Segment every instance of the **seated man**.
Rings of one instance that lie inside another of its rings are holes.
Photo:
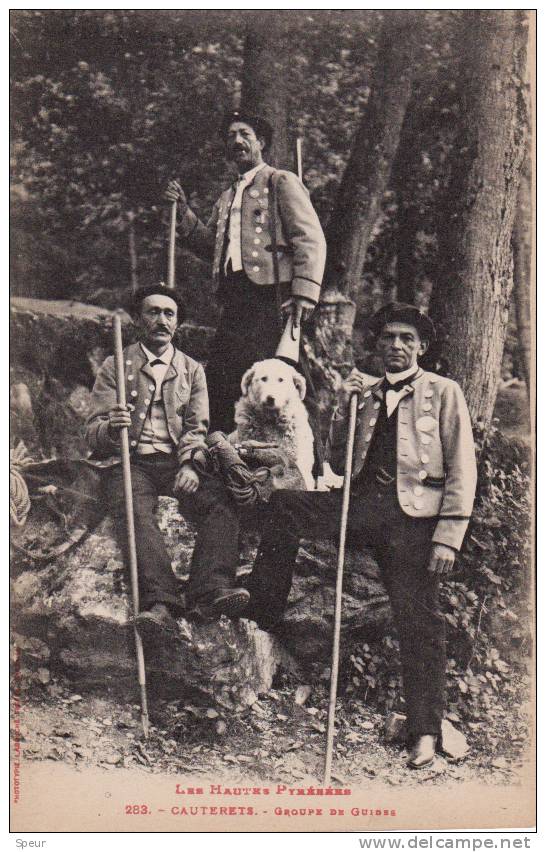
[[[452,568],[457,550],[461,547],[472,509],[476,483],[476,466],[472,431],[467,406],[456,382],[422,370],[417,362],[435,333],[432,322],[412,306],[394,303],[381,309],[372,319],[371,329],[377,336],[377,350],[383,361],[386,376],[372,386],[366,386],[363,376],[355,370],[342,385],[330,428],[329,453],[333,471],[343,474],[349,401],[353,392],[360,395],[355,440],[348,532],[373,548],[389,595],[399,638],[407,715],[407,729],[412,748],[408,765],[415,769],[432,762],[441,729],[444,707],[446,657],[444,620],[438,609],[439,580]],[[336,538],[339,532],[341,493],[279,491],[273,496],[255,566],[247,585],[252,597],[245,615],[267,630],[280,619],[287,603],[300,538]]]
[[[182,513],[197,523],[197,536],[186,597],[188,607],[197,606],[204,615],[237,615],[248,601],[248,592],[236,586],[236,566],[238,562],[238,518],[236,508],[220,480],[212,477],[201,482],[192,464],[192,450],[205,447],[209,415],[207,388],[202,365],[172,346],[172,338],[183,317],[183,306],[176,292],[159,285],[140,289],[134,296],[134,312],[141,341],[124,349],[127,407],[117,405],[114,357],[108,357],[99,370],[92,393],[90,412],[86,424],[86,438],[93,452],[89,461],[102,471],[102,484],[109,511],[113,517],[119,541],[125,551],[127,542],[122,468],[120,462],[119,431],[128,426],[130,451],[141,611],[137,623],[151,634],[174,628],[173,617],[183,612],[175,577],[154,513],[159,495],[178,495]]]

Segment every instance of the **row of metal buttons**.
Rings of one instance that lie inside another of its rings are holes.
[[[426,433],[420,432],[419,437],[422,444],[427,445],[432,442],[432,437]],[[416,485],[413,489],[413,495],[418,498],[424,494],[424,488],[420,485]],[[432,404],[427,401],[422,405],[422,411],[428,414],[432,409]],[[420,456],[420,460],[422,464],[426,464],[431,460],[427,453],[423,452]],[[419,480],[425,480],[428,474],[425,469],[421,469],[418,473]],[[413,503],[414,508],[421,509],[424,505],[423,501],[416,499]],[[424,392],[424,397],[428,400],[433,397],[433,391],[429,389]],[[377,422],[377,417],[372,417],[369,421],[369,427],[373,428]],[[366,443],[370,442],[373,436],[373,432],[367,432],[365,436]],[[368,399],[371,395],[371,390],[366,390],[362,396]],[[376,401],[373,406],[376,410],[380,408],[380,403]],[[437,381],[437,377],[432,377],[428,380],[433,384]],[[402,412],[407,408],[401,403],[399,407]],[[362,454],[363,460],[367,453],[367,448],[365,448]],[[407,436],[399,435],[402,440],[407,440]],[[403,424],[406,425],[406,421],[398,421]],[[359,407],[362,408],[365,403],[361,403]],[[410,505],[407,503],[402,505],[406,507]],[[403,494],[406,490],[401,489]]]

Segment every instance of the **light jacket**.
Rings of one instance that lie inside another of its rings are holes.
[[[168,431],[175,446],[179,463],[189,460],[194,447],[204,447],[209,423],[209,407],[206,381],[203,368],[198,362],[175,348],[173,358],[165,374],[162,389]],[[87,462],[97,467],[104,468],[120,463],[119,441],[112,440],[108,428],[108,413],[117,402],[114,358],[110,355],[100,367],[92,392],[90,409],[85,428],[86,440],[93,453]],[[154,375],[138,342],[124,349],[125,378],[127,403],[131,405],[131,426],[129,430],[130,453],[135,451],[152,401],[155,388]]]
[[[261,286],[275,284],[272,254],[269,201],[271,176],[275,175],[277,203],[277,246],[279,262],[279,280],[291,284],[291,294],[308,298],[314,302],[318,302],[326,258],[326,243],[318,217],[310,201],[308,192],[296,175],[288,171],[277,171],[266,164],[253,178],[243,191],[241,217],[241,251],[244,271],[250,280]],[[230,210],[235,192],[233,186],[223,192],[215,204],[210,218],[205,225],[189,207],[179,223],[179,231],[187,246],[204,260],[212,261],[215,286],[219,283]]]
[[[432,541],[460,549],[473,507],[477,477],[474,443],[469,413],[460,387],[452,380],[419,369],[418,373],[404,388],[398,406],[397,435],[397,492],[399,504],[405,513],[413,517],[438,517]],[[383,396],[383,379],[364,391],[359,401],[355,440],[352,477],[357,477],[363,468],[376,426],[379,410]],[[332,468],[335,472],[343,475],[348,418],[334,411],[328,442],[328,452]]]

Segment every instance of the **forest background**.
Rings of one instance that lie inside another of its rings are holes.
[[[71,300],[110,307],[126,302],[133,289],[166,276],[167,209],[161,199],[168,178],[179,177],[193,208],[204,220],[231,177],[218,132],[224,111],[240,103],[267,116],[276,128],[270,164],[295,170],[295,139],[303,139],[304,178],[327,235],[328,255],[323,301],[307,334],[314,374],[326,404],[340,375],[355,362],[372,372],[375,366],[364,329],[367,316],[394,296],[427,309],[437,324],[440,336],[425,365],[458,379],[468,400],[480,457],[480,488],[474,517],[456,575],[443,588],[451,632],[450,709],[452,720],[484,721],[522,695],[519,678],[526,676],[530,647],[531,514],[530,403],[532,396],[533,349],[530,317],[532,184],[528,60],[528,16],[514,10],[255,12],[228,11],[20,10],[11,14],[12,296],[46,300]],[[214,327],[218,317],[208,267],[177,246],[177,285],[186,297],[190,324]],[[350,656],[348,689],[365,688],[381,707],[392,706],[394,662],[388,644]]]

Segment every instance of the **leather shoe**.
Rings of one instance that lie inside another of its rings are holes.
[[[433,760],[435,756],[438,737],[435,735],[426,735],[418,736],[410,752],[409,758],[407,762],[407,766],[413,769],[420,769],[430,764]]]
[[[154,638],[162,634],[175,632],[177,628],[177,624],[166,605],[161,603],[156,603],[148,610],[141,611],[135,618],[135,624],[147,637]]]
[[[223,614],[229,617],[234,618],[238,617],[246,608],[250,599],[250,593],[244,588],[219,588],[212,595],[203,602],[198,604],[196,608],[205,617],[217,617]]]

